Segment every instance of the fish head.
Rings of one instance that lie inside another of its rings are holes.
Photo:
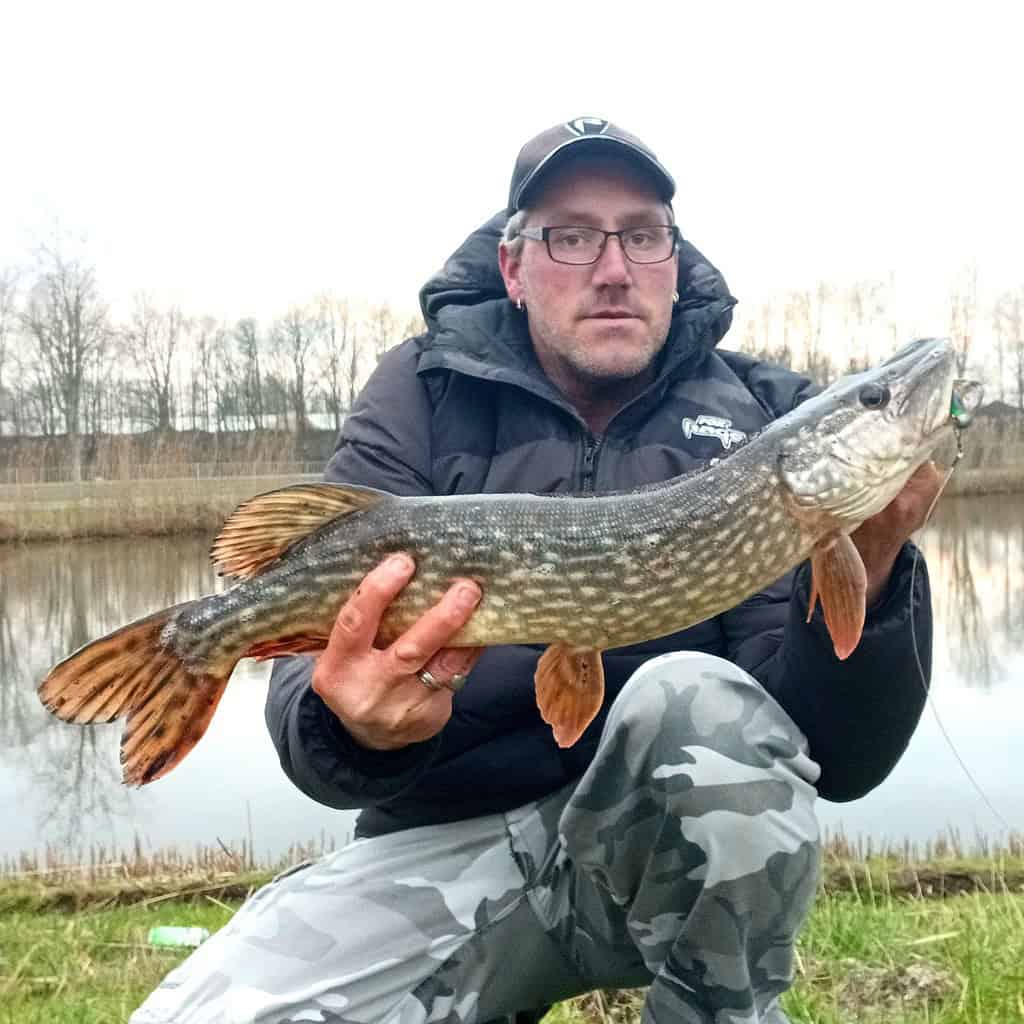
[[[795,515],[803,522],[818,523],[847,532],[884,508],[902,488],[909,477],[953,431],[956,422],[951,413],[956,366],[952,344],[942,339],[921,339],[908,344],[878,366],[842,378],[779,421],[786,432],[779,445],[778,469]]]

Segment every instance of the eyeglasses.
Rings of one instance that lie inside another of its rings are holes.
[[[584,226],[555,226],[521,229],[521,237],[545,242],[550,259],[558,263],[573,265],[591,265],[600,259],[609,237],[617,237],[625,257],[636,264],[653,264],[671,259],[682,236],[675,225],[636,226],[613,232]]]

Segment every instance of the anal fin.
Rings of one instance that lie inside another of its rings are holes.
[[[564,748],[574,745],[601,708],[604,695],[604,674],[600,651],[592,649],[580,649],[561,644],[549,646],[540,659],[535,674],[536,697],[541,716],[552,727],[556,743]]]
[[[837,657],[842,661],[851,654],[859,642],[865,622],[867,581],[865,568],[857,548],[849,536],[842,534],[835,539],[829,538],[830,543],[814,551],[811,556],[812,578],[807,620],[811,619],[817,601],[821,601],[824,617]]]

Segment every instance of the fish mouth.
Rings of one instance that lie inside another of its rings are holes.
[[[857,523],[881,510],[898,492],[912,473],[954,430],[951,408],[955,375],[955,353],[950,343],[942,339],[920,339],[905,346],[876,367],[840,380],[821,395],[823,415],[812,435],[801,441],[791,436],[781,454],[783,477],[793,502],[808,518],[824,514],[840,522]]]
[[[951,434],[954,423],[950,412],[955,380],[955,354],[951,343],[944,339],[919,339],[906,345],[881,364],[895,380],[900,382],[901,396],[896,411],[897,416],[907,416],[910,421],[916,420],[919,447],[933,447],[947,434]],[[940,386],[936,386],[936,376],[945,378]],[[916,412],[912,411],[915,405],[920,406]]]

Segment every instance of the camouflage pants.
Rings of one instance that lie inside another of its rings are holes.
[[[654,658],[637,672],[614,703],[594,761],[580,782],[512,812],[357,841],[313,864],[292,870],[255,894],[229,923],[168,977],[131,1019],[132,1024],[237,1024],[482,1022],[599,987],[649,986],[644,1020],[704,1024],[786,1022],[776,1000],[790,982],[794,940],[815,895],[819,851],[813,787],[818,771],[796,726],[756,682],[728,662],[697,653]]]

